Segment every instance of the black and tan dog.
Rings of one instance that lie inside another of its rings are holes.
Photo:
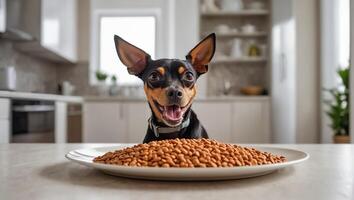
[[[196,114],[191,109],[191,105],[196,94],[196,88],[195,84],[198,77],[208,71],[208,64],[214,55],[215,49],[215,33],[208,36],[204,39],[189,52],[185,60],[173,59],[164,59],[152,60],[149,54],[129,43],[118,36],[114,36],[115,45],[119,57],[122,63],[126,65],[129,73],[138,77],[144,81],[144,88],[149,105],[152,111],[152,115],[149,121],[147,133],[143,142],[145,143],[156,140],[179,138],[208,138],[207,133],[197,118]]]

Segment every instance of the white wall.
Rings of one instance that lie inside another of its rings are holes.
[[[175,27],[173,31],[174,36],[175,40],[175,53],[174,57],[181,59],[185,59],[186,54],[196,45],[199,40],[199,0],[174,0],[175,4]]]
[[[90,34],[90,1],[86,0],[78,0],[78,17],[77,15],[78,23],[78,29],[77,27],[78,33],[78,38],[77,36],[78,45],[77,43],[78,49],[78,62],[87,62],[89,59],[89,52],[90,42],[89,44],[90,38],[89,40]]]
[[[169,0],[175,3],[172,4],[175,6],[174,14],[175,18],[175,26],[171,29],[174,36],[174,40],[175,42],[174,47],[174,51],[172,57],[174,58],[185,59],[186,54],[198,43],[201,38],[199,38],[199,27],[200,29],[199,21],[200,17],[199,12],[199,0]],[[200,76],[197,82],[198,92],[198,97],[206,96],[207,92],[207,74]]]
[[[318,61],[319,59],[318,55],[320,50],[318,45],[319,35],[318,3],[317,0],[296,0],[294,6],[294,13],[296,17],[296,68],[297,84],[296,88],[297,98],[297,120],[297,134],[296,139],[297,143],[313,143],[319,141],[319,111],[320,101],[319,96],[321,92],[319,84],[320,70]]]

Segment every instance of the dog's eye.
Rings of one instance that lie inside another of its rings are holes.
[[[190,82],[194,81],[194,76],[191,72],[187,72],[183,75],[182,79],[186,81]]]
[[[156,82],[160,80],[161,78],[160,74],[157,72],[153,72],[149,75],[148,80],[151,82]]]

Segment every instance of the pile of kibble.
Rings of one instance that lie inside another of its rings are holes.
[[[140,144],[120,150],[109,152],[101,156],[95,158],[93,162],[126,166],[151,167],[181,167],[185,168],[202,167],[225,167],[246,166],[270,164],[285,162],[287,158],[277,155],[273,155],[269,153],[260,151],[253,148],[242,147],[237,145],[221,143],[210,139],[173,139],[169,140],[153,141],[146,144]]]

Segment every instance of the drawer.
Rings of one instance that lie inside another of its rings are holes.
[[[10,115],[10,101],[9,99],[1,98],[0,99],[0,119],[8,119]]]

